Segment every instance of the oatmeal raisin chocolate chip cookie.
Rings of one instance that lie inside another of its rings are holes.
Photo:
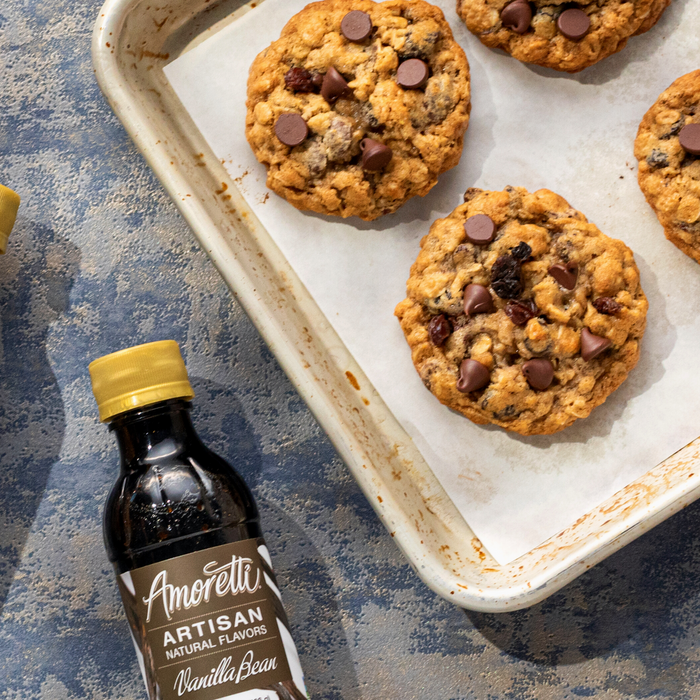
[[[425,385],[441,402],[479,424],[492,423],[523,435],[551,434],[586,416],[620,385],[637,362],[648,308],[632,253],[621,241],[609,238],[558,195],[544,189],[531,194],[522,188],[507,187],[502,193],[468,189],[464,203],[444,219],[437,220],[421,242],[421,252],[411,269],[406,298],[395,310],[412,352],[412,360]]]
[[[640,125],[635,142],[635,156],[639,160],[638,179],[642,191],[664,228],[666,237],[682,251],[700,263],[700,69],[679,78],[666,90],[662,93],[645,115]]]
[[[267,186],[299,209],[346,217],[355,215],[369,221],[392,212],[413,196],[427,194],[441,173],[458,164],[470,113],[469,66],[464,52],[455,41],[441,10],[421,0],[388,0],[380,4],[369,0],[326,0],[310,4],[288,22],[279,39],[257,57],[251,68],[248,83],[246,136],[258,160],[268,168]]]
[[[518,60],[572,73],[577,72],[622,49],[630,36],[647,32],[657,21],[671,0],[583,0],[577,3],[542,0],[457,0],[457,11],[468,27],[486,46],[504,49]]]

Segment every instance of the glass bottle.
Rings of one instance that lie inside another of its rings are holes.
[[[307,696],[299,660],[260,527],[257,507],[251,492],[234,468],[204,445],[195,432],[189,413],[194,395],[176,342],[163,341],[130,348],[98,359],[89,365],[92,383],[101,418],[116,435],[121,457],[120,474],[112,489],[104,511],[104,537],[108,555],[113,564],[140,665],[150,700],[222,700],[306,700]]]

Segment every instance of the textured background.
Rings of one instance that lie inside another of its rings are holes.
[[[479,700],[507,698],[700,698],[700,617],[696,582],[700,573],[700,507],[692,506],[533,609],[505,615],[467,614],[436,597],[412,573],[328,442],[202,251],[98,92],[89,60],[90,33],[100,2],[12,0],[0,6],[0,181],[18,190],[24,201],[6,256],[0,259],[0,697],[9,700],[137,700],[145,697],[110,567],[102,549],[100,511],[118,464],[112,436],[97,421],[86,368],[90,359],[129,345],[170,337],[181,342],[197,394],[194,419],[206,443],[224,456],[236,460],[256,495],[313,698],[332,700]]]

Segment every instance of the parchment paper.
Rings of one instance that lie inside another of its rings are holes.
[[[265,0],[261,5],[168,65],[164,71],[191,116],[232,177],[240,179],[246,198],[398,420],[403,425],[468,523],[499,563],[508,563],[557,533],[700,434],[700,374],[697,361],[700,336],[700,267],[670,244],[637,186],[633,142],[640,119],[657,97],[677,77],[698,67],[696,27],[700,26],[700,0],[675,0],[650,33],[632,39],[623,51],[574,76],[524,65],[500,52],[489,50],[468,32],[454,11],[454,0],[438,0],[471,64],[473,110],[460,165],[444,175],[428,197],[413,199],[397,213],[368,224],[356,219],[345,221],[299,212],[272,193],[266,198],[265,170],[255,159],[244,137],[246,79],[253,57],[278,37],[286,21],[306,4],[306,0]],[[405,283],[421,239],[433,221],[461,203],[464,190],[471,186],[500,190],[509,183],[532,191],[544,187],[559,193],[610,236],[621,239],[633,249],[650,307],[641,360],[622,387],[588,418],[553,436],[521,437],[493,427],[479,427],[444,407],[423,387],[392,309],[405,295]]]

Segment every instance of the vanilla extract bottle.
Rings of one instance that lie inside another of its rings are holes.
[[[116,435],[121,457],[120,474],[110,493],[104,512],[104,535],[107,552],[113,564],[149,700],[308,700],[303,675],[260,526],[257,507],[249,488],[231,465],[205,447],[195,432],[189,415],[193,393],[178,345],[173,341],[163,341],[130,348],[95,360],[89,368],[100,417]]]

